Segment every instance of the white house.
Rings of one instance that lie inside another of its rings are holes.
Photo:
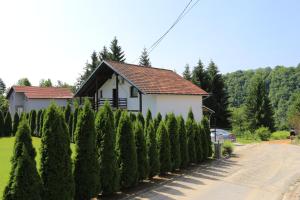
[[[48,107],[51,102],[54,101],[60,106],[66,106],[68,101],[73,99],[73,94],[69,88],[42,87],[26,86],[12,86],[9,91],[6,98],[9,100],[9,110],[12,115],[16,112],[20,113],[25,112],[30,112],[31,110],[35,110],[42,109]]]
[[[159,112],[164,116],[166,113],[173,112],[177,115],[182,115],[185,119],[190,108],[193,110],[194,115],[196,120],[201,120],[203,114],[202,101],[202,97],[209,94],[189,81],[186,80],[171,70],[136,65],[109,61],[103,61],[96,69],[76,93],[74,97],[92,97],[95,103],[94,105],[96,109],[103,105],[105,101],[109,101],[113,108],[118,108],[125,109],[132,112],[142,112],[144,116],[149,108],[154,116]]]

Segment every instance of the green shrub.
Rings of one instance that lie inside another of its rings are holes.
[[[160,123],[158,127],[156,135],[157,135],[157,142],[159,155],[160,163],[160,173],[161,175],[165,174],[171,170],[172,168],[171,159],[170,142],[168,134],[164,121],[160,121]]]
[[[109,103],[105,102],[104,106],[101,107],[97,114],[95,123],[96,129],[96,143],[98,158],[100,166],[100,179],[102,188],[102,192],[104,195],[111,194],[115,192],[119,189],[119,170],[117,162],[116,143],[116,136],[114,120],[114,116]]]
[[[153,121],[154,121],[154,128],[157,133],[157,131],[158,127],[162,119],[162,116],[160,112],[159,112],[156,117],[155,117]]]
[[[189,162],[192,163],[196,163],[196,157],[195,140],[195,136],[194,125],[194,121],[190,118],[188,118],[186,122],[186,130],[187,138],[187,142],[189,157]]]
[[[8,137],[11,136],[12,136],[12,121],[11,116],[9,112],[7,112],[4,122],[4,136]]]
[[[31,135],[34,136],[36,128],[36,119],[37,115],[35,110],[32,110],[30,113],[30,119],[29,119],[31,131]]]
[[[128,114],[125,110],[124,112],[122,112],[121,116],[117,130],[117,143],[116,147],[118,156],[118,161],[120,169],[120,182],[122,187],[125,188],[131,187],[136,185],[138,181],[138,167],[136,149],[136,145],[135,138],[133,132],[132,123]]]
[[[267,141],[269,140],[271,136],[271,132],[270,132],[269,128],[265,127],[260,127],[259,129],[255,130],[255,134],[259,136],[259,138],[263,141]]]
[[[204,117],[201,122],[201,125],[203,129],[204,134],[206,138],[206,142],[205,147],[206,145],[207,151],[206,158],[211,157],[213,152],[211,137],[211,135],[209,121],[207,118],[208,117]]]
[[[200,128],[194,120],[193,126],[194,136],[195,145],[196,159],[196,163],[200,163],[203,159],[203,143],[201,135],[201,130],[198,128]]]
[[[39,111],[38,109],[36,121],[36,126],[37,134],[40,138],[41,135],[40,133],[41,125],[41,119],[43,112],[43,111],[41,108]]]
[[[0,137],[3,137],[4,135],[4,117],[2,112],[0,110]]]
[[[225,140],[222,146],[222,154],[225,155],[231,155],[233,153],[234,147],[233,143],[231,141],[227,140]]]
[[[119,121],[121,116],[122,110],[120,109],[116,109],[118,110],[114,111],[114,123],[115,129],[117,129]],[[135,120],[134,118],[133,122]]]
[[[15,135],[17,131],[20,119],[18,113],[16,112],[15,111],[13,125],[12,132],[12,136],[16,136]]]
[[[270,139],[275,140],[288,139],[290,135],[291,134],[287,131],[275,131],[277,132],[273,132],[271,135]]]
[[[189,162],[189,155],[187,143],[187,136],[186,132],[185,123],[183,118],[181,115],[177,117],[178,132],[179,136],[180,145],[181,161],[180,168],[182,169],[186,168]]]
[[[147,111],[145,122],[145,129],[147,129],[147,128],[151,122],[152,120],[152,114],[149,108]]]
[[[137,116],[137,120],[140,121],[144,129],[145,121],[145,120],[142,113],[140,112],[138,112]]]
[[[156,134],[154,128],[154,127],[152,120],[146,129],[146,140],[148,157],[149,167],[149,178],[151,178],[159,173],[160,166],[158,151],[157,147]]]

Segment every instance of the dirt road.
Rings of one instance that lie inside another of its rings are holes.
[[[172,181],[139,193],[134,196],[127,199],[141,199],[164,200],[182,199],[229,200],[273,200],[282,199],[284,195],[289,189],[300,177],[300,147],[295,145],[272,143],[263,143],[261,144],[249,145],[237,147],[235,152],[235,156],[231,158],[209,164],[201,167],[185,175],[176,178]]]

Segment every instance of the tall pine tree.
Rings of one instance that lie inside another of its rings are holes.
[[[189,65],[187,64],[186,63],[185,69],[183,73],[183,78],[190,81],[192,80],[192,77]]]
[[[205,71],[204,66],[201,60],[199,59],[197,66],[195,66],[192,72],[192,82],[197,85],[201,88],[206,91],[208,88],[209,83],[208,78],[207,72]]]
[[[139,65],[150,67],[151,67],[151,63],[150,60],[149,55],[146,48],[144,48],[142,52],[142,55],[140,56]]]
[[[110,47],[109,57],[109,61],[110,60],[124,63],[125,61],[125,56],[124,52],[121,47],[118,43],[118,41],[116,37],[112,40]]]

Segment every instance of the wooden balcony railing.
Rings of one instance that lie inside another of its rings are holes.
[[[98,108],[99,108],[104,105],[104,104],[107,100],[109,102],[111,107],[113,108],[117,108],[117,107],[121,109],[127,109],[127,98],[120,98],[119,97],[118,102],[112,98],[100,98],[98,101]]]

